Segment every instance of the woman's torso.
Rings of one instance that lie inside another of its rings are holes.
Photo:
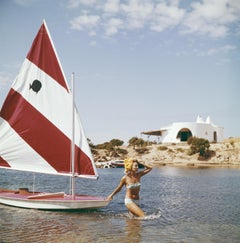
[[[139,195],[141,183],[140,182],[140,177],[137,173],[135,176],[131,176],[127,175],[126,178],[126,198],[128,198],[137,200],[139,199]]]

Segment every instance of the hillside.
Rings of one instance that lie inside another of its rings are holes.
[[[210,150],[214,151],[214,156],[207,160],[198,160],[198,154],[192,155],[188,155],[189,146],[187,143],[175,144],[161,144],[148,146],[141,148],[134,149],[133,147],[121,146],[121,149],[127,150],[127,154],[118,156],[112,154],[105,150],[97,150],[94,156],[94,160],[99,162],[108,161],[119,159],[124,159],[128,157],[134,158],[141,162],[142,161],[154,167],[163,166],[181,166],[204,167],[216,166],[221,167],[240,167],[240,141],[239,137],[234,139],[226,139],[223,143],[211,144],[210,146]]]

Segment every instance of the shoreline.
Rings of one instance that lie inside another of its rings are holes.
[[[230,163],[226,164],[218,163],[208,163],[190,162],[186,163],[178,162],[180,163],[174,162],[176,163],[171,162],[167,162],[165,163],[160,161],[157,161],[153,162],[146,163],[148,164],[154,168],[167,167],[176,167],[194,168],[202,169],[215,168],[223,168],[236,169],[240,169],[240,163]]]
[[[126,158],[133,158],[139,161],[147,164],[153,167],[172,166],[178,167],[199,168],[240,168],[240,138],[233,138],[227,139],[221,143],[214,143],[210,144],[210,150],[214,151],[214,156],[206,160],[198,160],[198,154],[188,155],[189,147],[188,143],[170,144],[156,144],[150,145],[143,147],[137,147],[135,148],[127,146],[121,146],[120,148],[126,151],[126,154],[116,156],[116,153],[114,154],[106,150],[97,150],[97,152],[94,156],[94,160],[97,162],[107,162],[117,160],[123,160]]]

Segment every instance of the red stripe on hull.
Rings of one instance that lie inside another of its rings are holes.
[[[71,140],[64,134],[60,130],[40,113],[17,92],[11,89],[5,101],[1,111],[0,116],[4,118],[19,135],[39,154],[53,167],[60,173],[70,173],[70,162],[66,163],[70,160],[70,148]],[[75,173],[83,175],[95,175],[90,158],[77,146],[75,144]]]
[[[41,28],[40,28],[38,33],[34,40],[31,48],[27,56],[27,60],[28,59],[41,69],[55,80],[68,91],[68,89],[62,72],[60,67],[53,47],[49,38],[48,33],[44,24],[42,24]]]

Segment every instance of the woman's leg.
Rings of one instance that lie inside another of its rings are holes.
[[[129,203],[128,203],[124,206],[126,206],[128,210],[136,216],[141,217],[145,217],[145,214],[141,208],[133,202]]]

